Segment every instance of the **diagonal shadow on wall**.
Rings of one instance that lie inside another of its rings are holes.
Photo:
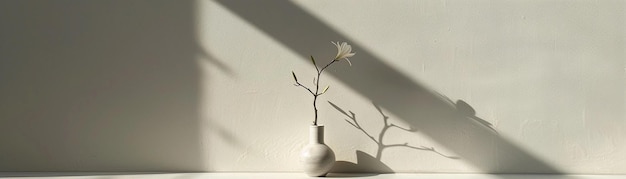
[[[62,0],[58,1],[0,1],[0,38],[0,100],[0,144],[0,171],[48,171],[52,172],[69,171],[112,172],[147,171],[201,171],[207,168],[203,159],[199,110],[200,100],[199,72],[197,66],[197,53],[203,53],[197,45],[194,8],[196,1],[81,1]],[[228,68],[212,61],[219,68]]]
[[[354,57],[355,67],[348,70],[337,71],[329,70],[330,74],[362,95],[377,103],[429,137],[454,152],[466,162],[487,173],[561,173],[558,169],[513,143],[495,133],[489,128],[473,120],[458,114],[454,104],[450,104],[445,97],[424,87],[420,84],[386,64],[381,59],[366,51],[358,44],[353,44],[354,49],[359,53]],[[355,42],[293,3],[288,1],[259,1],[219,0],[217,2],[303,57],[305,61],[309,55],[324,54],[329,48],[329,41],[335,40]]]

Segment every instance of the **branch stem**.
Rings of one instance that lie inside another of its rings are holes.
[[[303,89],[305,89],[313,95],[316,95],[311,91],[313,90],[311,90],[307,87],[303,85],[297,81],[295,82],[297,83],[293,85],[298,86],[305,88]]]
[[[315,87],[315,92],[311,92],[313,91],[309,90],[313,95],[314,97],[313,104],[315,117],[313,122],[314,123],[312,124],[317,126],[318,116],[318,111],[316,103],[317,101],[318,96],[322,95],[319,92],[319,83],[320,77],[323,71],[331,65],[337,61],[338,60],[332,60],[332,61],[320,69],[314,64],[316,68],[317,73],[317,77],[315,81],[316,89]]]

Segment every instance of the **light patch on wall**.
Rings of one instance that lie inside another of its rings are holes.
[[[359,54],[371,54],[366,60],[389,66],[391,77],[406,76],[403,84],[387,83],[395,78],[379,80],[351,78],[365,82],[380,80],[381,84],[397,85],[404,94],[414,94],[403,90],[412,85],[423,86],[455,101],[463,99],[476,113],[457,120],[480,121],[492,124],[498,135],[493,135],[472,122],[462,121],[431,125],[419,122],[437,122],[441,120],[409,121],[429,114],[410,113],[402,119],[389,112],[390,119],[417,125],[441,127],[427,137],[417,133],[405,134],[400,131],[390,131],[388,142],[401,142],[440,149],[446,153],[462,153],[473,158],[466,160],[450,160],[430,152],[415,152],[399,148],[384,152],[382,162],[399,171],[512,172],[542,171],[544,167],[552,167],[550,171],[569,172],[611,172],[624,167],[607,158],[624,158],[623,143],[617,140],[624,134],[624,125],[614,125],[623,118],[624,102],[619,94],[624,94],[623,52],[614,50],[624,46],[624,42],[610,40],[624,24],[608,25],[617,11],[600,2],[570,2],[564,6],[550,2],[426,2],[400,1],[382,4],[367,1],[356,4],[352,1],[296,1],[263,3],[266,13],[294,13],[298,15],[275,21],[255,16],[266,15],[261,11],[239,3],[219,2],[205,2],[201,39],[204,48],[231,69],[236,75],[228,76],[211,67],[207,72],[209,81],[207,113],[216,118],[211,120],[234,134],[244,145],[240,147],[224,147],[225,139],[210,141],[220,152],[208,151],[221,158],[212,158],[217,170],[244,171],[298,171],[297,156],[298,147],[306,137],[306,129],[312,114],[308,94],[292,86],[291,71],[311,81],[314,70],[306,56],[307,43],[291,42],[296,33],[271,27],[290,27],[289,24],[260,24],[268,22],[285,22],[300,23],[302,19],[328,26],[316,30],[326,30],[322,36],[304,36],[308,38],[330,36],[348,39],[357,47],[352,68],[340,63],[329,70],[335,74],[351,75],[351,70],[367,69],[376,74],[378,68],[359,64]],[[421,104],[414,102],[401,103],[415,96],[391,94],[378,96],[364,96],[340,76],[324,76],[321,82],[332,86],[324,98],[356,113],[366,129],[375,133],[381,128],[380,116],[368,98],[397,99],[401,104]],[[325,102],[319,110],[327,131],[327,143],[334,148],[338,159],[349,162],[358,162],[357,149],[375,157],[376,149],[371,140],[342,119],[346,117]],[[335,54],[330,43],[328,49],[312,49],[319,60]],[[372,84],[370,92],[385,87]],[[429,165],[420,165],[416,161],[430,161]],[[402,106],[393,112],[412,108]],[[593,165],[606,166],[602,168],[585,167]],[[415,108],[429,109],[427,104]],[[303,34],[316,33],[303,30]],[[453,107],[447,113],[454,113]]]

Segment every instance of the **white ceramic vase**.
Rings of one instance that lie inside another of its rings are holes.
[[[324,126],[311,125],[309,129],[309,142],[304,148],[301,153],[300,160],[303,166],[304,172],[309,176],[324,176],[330,171],[333,166],[335,162],[335,155],[333,151],[324,143]]]

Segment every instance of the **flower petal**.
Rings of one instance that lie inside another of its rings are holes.
[[[350,54],[345,54],[344,57],[345,58],[351,57],[355,55],[355,53],[348,53]]]
[[[336,55],[335,60],[339,59],[339,58],[341,54],[341,48],[338,42],[336,43],[332,41],[331,42],[332,44],[336,46],[337,50],[338,51]]]
[[[346,58],[351,57],[355,55],[356,54],[352,52],[352,46],[350,45],[346,42],[335,42],[331,41],[331,43],[337,47],[337,54],[334,60],[340,60]],[[350,64],[352,63],[350,62],[349,62]]]

